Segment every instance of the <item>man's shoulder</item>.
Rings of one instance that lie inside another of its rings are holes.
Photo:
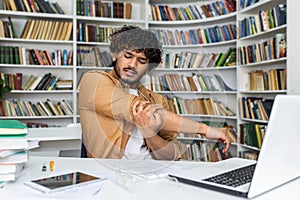
[[[102,84],[103,82],[107,83],[111,83],[114,84],[118,81],[108,72],[107,72],[100,70],[91,70],[83,74],[82,78],[81,78],[79,86],[82,87],[80,86],[88,87],[92,85],[99,85],[100,81]]]
[[[96,74],[103,75],[109,75],[109,73],[105,71],[101,70],[91,70],[87,72],[86,71],[85,75],[98,75]]]
[[[89,77],[96,77],[94,76],[99,77],[104,77],[104,78],[106,77],[110,79],[115,79],[111,72],[107,72],[102,70],[91,70],[87,72],[82,76]]]

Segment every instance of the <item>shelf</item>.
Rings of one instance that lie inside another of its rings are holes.
[[[279,63],[288,61],[287,60],[287,59],[285,56],[284,58],[269,60],[260,62],[252,63],[247,64],[239,65],[239,67],[249,67],[256,66],[265,65]]]
[[[37,13],[29,12],[15,11],[11,11],[1,10],[0,15],[1,16],[17,18],[24,19],[24,17],[27,18],[42,18],[49,19],[51,18],[56,19],[73,20],[73,15],[56,14],[44,13]]]
[[[167,4],[178,3],[182,3],[182,1],[167,0],[149,0],[149,3],[154,4],[164,4],[162,3]],[[188,0],[188,3],[195,3],[199,2],[199,0]]]
[[[273,0],[261,0],[261,1],[249,6],[245,8],[240,10],[239,13],[240,14],[244,14],[258,8],[259,10],[260,8],[260,7],[272,1]]]
[[[42,120],[47,119],[66,119],[73,118],[73,116],[71,115],[66,115],[64,116],[1,116],[0,119],[18,119],[16,120],[23,119],[44,119]]]
[[[108,48],[109,44],[110,43],[98,42],[87,42],[77,41],[77,43],[76,41],[77,45],[83,45],[98,46],[107,46]]]
[[[0,64],[1,69],[2,68],[4,67],[13,68],[27,68],[29,69],[34,68],[49,69],[49,68],[52,69],[73,69],[73,66],[62,66],[46,65],[29,65],[25,64],[23,65],[7,64]]]
[[[245,8],[239,10],[238,14],[240,15],[250,13],[257,10],[262,10],[262,7],[267,6],[267,4],[274,2],[277,2],[273,0],[260,0],[260,1]],[[278,3],[278,0],[277,1]]]
[[[208,47],[220,46],[229,45],[233,45],[235,44],[237,40],[229,40],[231,41],[218,42],[214,43],[202,44],[184,45],[163,45],[163,48],[170,49],[177,48],[175,49],[182,48],[191,48]]]
[[[161,94],[178,94],[176,95],[193,94],[197,95],[200,94],[222,94],[220,95],[227,94],[235,94],[233,95],[237,94],[237,91],[154,91]]]
[[[111,67],[97,67],[83,66],[78,66],[75,68],[85,70],[110,70],[113,68]]]
[[[245,118],[241,118],[241,120],[249,122],[260,123],[262,123],[265,124],[269,122],[264,120],[251,119]]]
[[[180,114],[180,116],[192,118],[204,118],[219,119],[228,119],[237,120],[237,117],[235,116],[223,116],[211,115],[195,114]]]
[[[240,93],[247,94],[284,94],[288,91],[286,90],[272,90],[256,91],[252,91],[243,90],[239,91]]]
[[[240,38],[240,41],[249,40],[247,39],[252,39],[263,36],[264,35],[271,34],[273,33],[287,28],[287,25],[284,25],[270,29],[266,31],[261,32],[256,34],[247,36]]]
[[[243,147],[251,150],[260,151],[260,149],[256,147],[251,146],[243,144],[240,144],[242,148]]]
[[[193,140],[198,141],[212,141],[207,139],[206,138],[196,137],[183,137],[185,136],[181,137],[179,136],[178,135],[177,140],[191,140],[195,141]]]
[[[203,19],[189,20],[168,21],[148,21],[150,27],[151,25],[160,26],[167,26],[165,25],[171,26],[175,26],[184,25],[182,26],[191,25],[201,25],[202,27],[202,24],[207,23],[217,22],[223,20],[231,20],[229,19],[235,20],[236,14],[236,12],[234,12],[232,13],[220,16],[208,18]]]
[[[73,41],[54,40],[36,40],[28,39],[12,38],[0,38],[0,43],[1,41],[8,42],[12,42],[17,43],[15,42],[24,43],[36,43],[45,44],[43,43],[48,44],[64,44],[62,45],[68,44],[72,45],[73,43]]]
[[[202,138],[198,137],[200,138],[194,137],[177,137],[177,140],[181,140],[196,141],[205,141],[214,142],[218,142],[214,140],[210,140],[205,138]],[[231,145],[239,146],[238,145],[240,144],[238,143],[231,143]]]
[[[227,70],[234,70],[238,67],[234,66],[223,66],[221,67],[217,67],[201,68],[162,68],[158,67],[152,70],[152,71],[157,72],[191,72],[206,71],[210,71]]]
[[[48,90],[50,91],[46,90],[31,90],[33,91],[27,90],[12,90],[11,93],[14,94],[57,94],[55,93],[61,94],[59,93],[64,94],[68,93],[72,94],[73,92],[73,90]]]
[[[145,24],[145,20],[139,20],[129,19],[111,18],[100,17],[84,16],[76,16],[77,21],[88,22],[101,22],[102,25],[106,25],[110,26],[112,25],[135,24]]]

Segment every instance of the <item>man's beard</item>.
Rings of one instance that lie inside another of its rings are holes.
[[[135,84],[139,82],[140,78],[134,79],[136,80],[131,81],[125,78],[125,79],[121,77],[120,73],[120,69],[116,66],[117,61],[114,61],[113,63],[114,69],[118,77],[124,82],[130,85]],[[133,70],[135,74],[136,73],[137,75],[137,72],[135,71],[136,70],[129,67],[125,68],[122,70],[130,69],[128,70]]]

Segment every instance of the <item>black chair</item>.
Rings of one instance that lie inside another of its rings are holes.
[[[81,158],[87,158],[87,155],[86,148],[83,141],[82,140],[81,149]]]

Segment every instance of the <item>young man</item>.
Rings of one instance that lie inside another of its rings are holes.
[[[140,159],[155,159],[176,160],[180,159],[181,155],[180,147],[176,137],[178,132],[204,135],[208,138],[220,140],[226,142],[226,146],[222,152],[227,152],[230,146],[230,140],[226,129],[213,128],[201,123],[196,122],[178,115],[169,111],[166,97],[155,93],[145,88],[140,82],[141,78],[160,63],[162,55],[161,47],[154,33],[134,26],[124,26],[112,33],[110,47],[113,57],[112,70],[107,73],[99,70],[89,71],[83,77],[80,84],[79,93],[79,104],[80,114],[83,136],[83,140],[87,150],[88,157],[107,158]]]

